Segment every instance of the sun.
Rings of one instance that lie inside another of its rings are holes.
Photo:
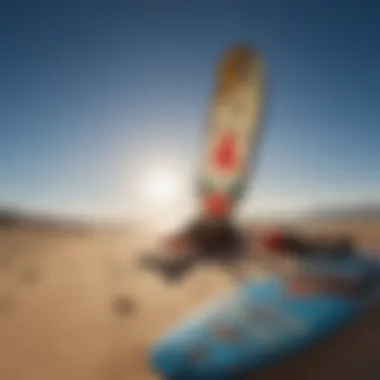
[[[141,190],[144,200],[152,204],[159,205],[157,206],[166,205],[175,202],[180,197],[181,189],[179,174],[168,168],[153,168],[144,173]]]
[[[150,228],[166,232],[173,229],[178,225],[183,223],[188,219],[192,217],[197,210],[195,199],[192,186],[193,176],[191,171],[184,160],[162,159],[158,162],[151,159],[146,159],[144,163],[139,168],[135,175],[135,181],[130,182],[130,194],[132,195],[130,205],[130,212],[136,219]]]

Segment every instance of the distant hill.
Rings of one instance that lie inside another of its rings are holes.
[[[78,217],[70,217],[55,215],[40,214],[9,208],[0,208],[0,228],[22,227],[56,229],[70,231],[86,231],[93,230],[124,231],[129,230],[129,232],[138,230],[139,223],[125,220],[101,220],[89,219]],[[311,207],[301,212],[290,213],[292,212],[273,214],[272,212],[270,216],[252,216],[249,220],[259,222],[279,222],[286,223],[301,219],[310,220],[368,220],[380,220],[380,203],[375,204],[325,205]]]
[[[357,204],[353,205],[338,206],[336,205],[325,206],[321,206],[310,211],[306,213],[309,218],[316,219],[324,219],[322,220],[331,219],[363,219],[367,220],[376,219],[380,219],[380,204]]]
[[[27,212],[16,209],[5,208],[0,210],[0,227],[7,228],[17,226],[35,227],[54,228],[76,228],[80,227],[82,228],[86,226],[86,223],[73,219],[69,219],[61,217]]]
[[[261,223],[262,222],[275,223],[279,222],[284,223],[291,223],[298,220],[313,220],[317,221],[330,220],[380,220],[380,204],[349,204],[348,205],[326,204],[306,208],[301,211],[300,210],[274,213],[273,211],[268,215],[252,215],[250,219],[252,221]]]
[[[129,228],[131,224],[127,221],[109,221],[73,216],[71,217],[30,212],[22,210],[10,208],[0,208],[0,228],[24,227],[33,228],[41,228],[65,230],[71,231],[102,230],[116,230]]]
[[[0,227],[10,227],[19,224],[20,220],[19,221],[19,216],[13,212],[8,210],[0,210]]]

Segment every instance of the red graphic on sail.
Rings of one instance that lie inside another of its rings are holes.
[[[230,132],[226,132],[220,139],[213,158],[213,164],[216,169],[222,172],[227,173],[231,173],[237,170],[238,164],[238,145],[236,137],[234,133]]]
[[[230,198],[227,196],[222,194],[214,193],[215,194],[211,194],[205,198],[204,203],[205,201],[205,208],[208,214],[216,218],[222,218],[226,216],[230,213],[232,208],[232,204]]]

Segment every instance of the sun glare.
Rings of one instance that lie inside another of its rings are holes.
[[[190,172],[186,162],[183,160],[165,159],[158,162],[153,159],[146,159],[140,167],[135,179],[132,190],[135,195],[131,203],[131,213],[135,214],[137,219],[148,226],[156,230],[166,230],[171,229],[193,215],[196,210],[192,193],[191,178]]]
[[[162,168],[149,171],[144,174],[144,178],[142,191],[144,197],[147,202],[152,203],[156,205],[165,205],[169,203],[175,202],[180,195],[180,189],[179,176],[173,171],[166,169]]]

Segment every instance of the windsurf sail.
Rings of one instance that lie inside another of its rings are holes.
[[[199,182],[201,199],[207,213],[212,216],[226,216],[232,212],[236,203],[243,196],[252,173],[252,165],[259,145],[265,82],[264,65],[262,58],[258,52],[247,46],[235,46],[226,53],[222,60],[217,77],[217,84],[210,108],[209,119],[206,128],[206,133],[204,153]]]

